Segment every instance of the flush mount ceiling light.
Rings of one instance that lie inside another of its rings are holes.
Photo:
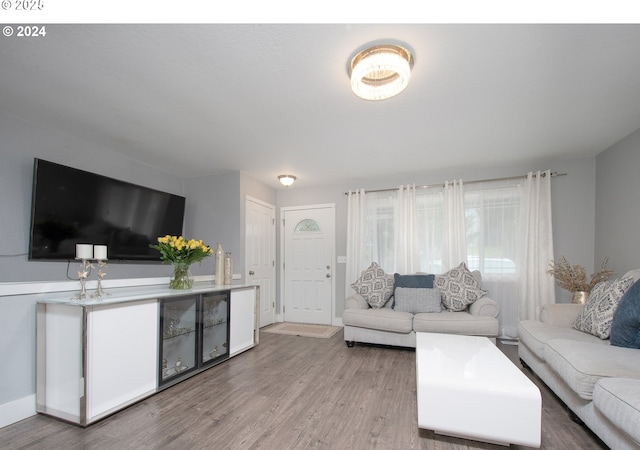
[[[388,44],[372,46],[358,53],[351,60],[350,68],[351,88],[356,95],[367,100],[383,100],[395,96],[405,89],[409,81],[413,60],[410,51],[400,46]]]
[[[278,179],[283,186],[288,187],[292,185],[296,179],[296,177],[292,175],[288,175],[284,174],[286,175],[280,175],[279,174]]]

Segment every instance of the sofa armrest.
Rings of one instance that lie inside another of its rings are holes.
[[[499,307],[496,301],[487,296],[484,296],[477,300],[469,306],[469,313],[475,316],[481,316],[498,317],[499,313]]]
[[[543,305],[540,315],[540,321],[550,325],[571,328],[576,318],[584,306],[583,304],[564,303],[560,304],[553,304]]]
[[[357,293],[354,293],[345,299],[345,309],[368,309],[371,307],[364,298],[363,296]]]

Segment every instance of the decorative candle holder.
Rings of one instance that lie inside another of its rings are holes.
[[[76,296],[72,297],[72,300],[81,300],[87,298],[86,285],[86,280],[89,274],[89,269],[94,267],[92,263],[88,260],[84,258],[81,258],[81,269],[77,272],[81,287],[81,291]]]
[[[107,267],[106,261],[100,259],[96,260],[98,265],[97,280],[97,287],[95,292],[91,296],[91,298],[100,298],[104,295],[111,295],[105,291],[102,285],[102,280],[106,274],[103,270],[103,268]]]

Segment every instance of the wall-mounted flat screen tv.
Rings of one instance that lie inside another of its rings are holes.
[[[70,260],[75,258],[76,244],[83,243],[108,246],[108,260],[135,261],[160,261],[159,252],[149,246],[156,243],[158,236],[182,234],[186,198],[36,158],[34,162],[29,254],[29,260]]]

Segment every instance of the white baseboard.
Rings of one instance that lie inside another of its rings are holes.
[[[330,325],[342,327],[343,325],[342,318],[338,317],[333,317]],[[284,316],[281,314],[276,314],[275,320],[274,324],[276,322],[284,322]]]
[[[0,405],[0,428],[7,426],[32,416],[36,414],[35,406],[36,402],[36,395],[33,394],[28,396]]]

